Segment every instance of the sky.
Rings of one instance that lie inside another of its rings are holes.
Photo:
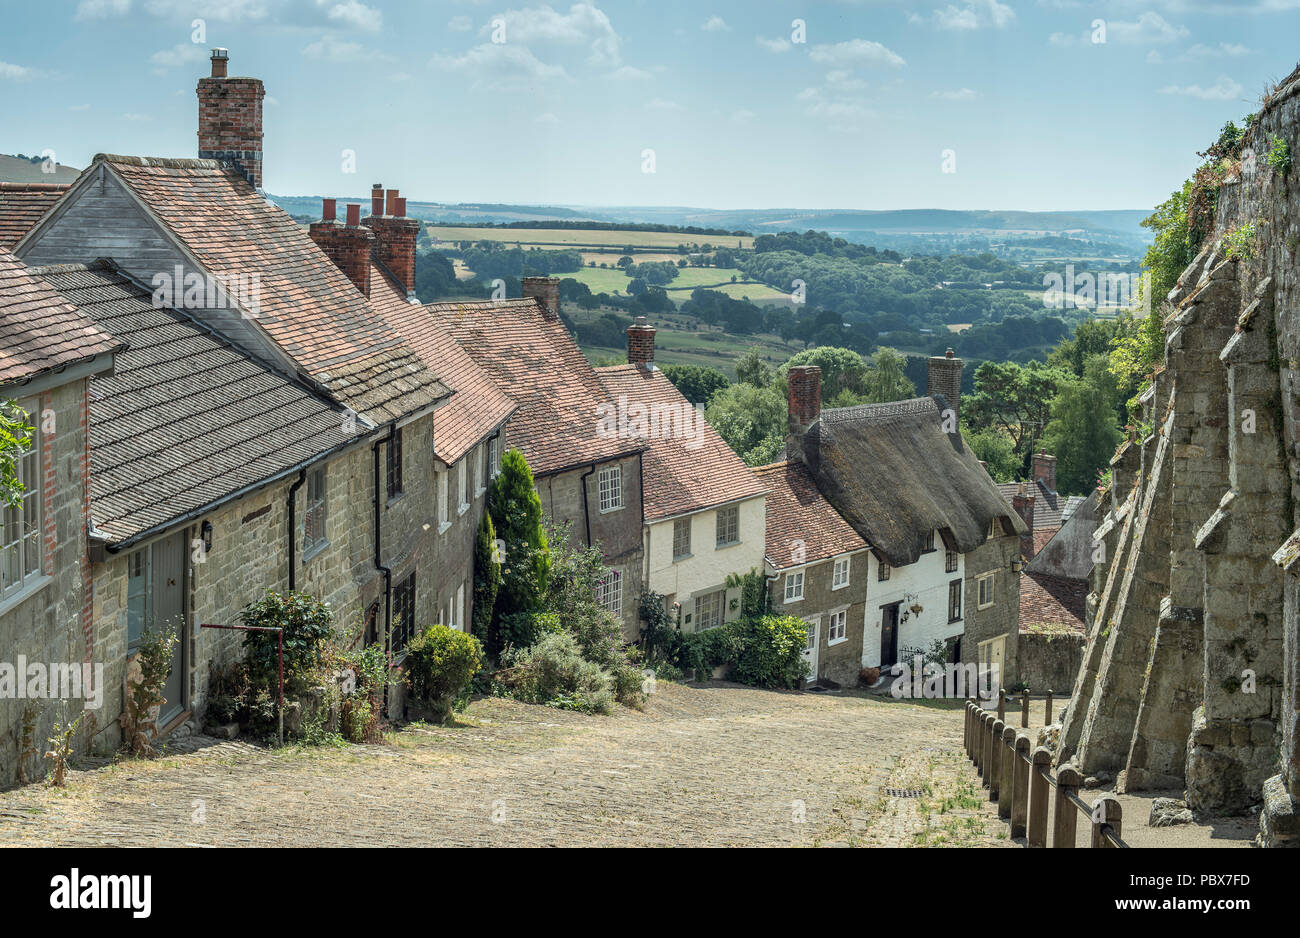
[[[230,49],[230,75],[261,77],[266,86],[264,186],[272,194],[361,196],[378,181],[418,201],[729,208],[1088,210],[1150,208],[1188,177],[1224,122],[1255,111],[1260,95],[1297,65],[1300,0],[867,0],[809,3],[750,0],[597,0],[591,3],[341,0],[0,0],[0,153],[53,151],[59,162],[83,168],[97,152],[172,157],[196,156],[196,81],[209,73],[209,48]]]

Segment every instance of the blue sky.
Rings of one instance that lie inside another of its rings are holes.
[[[925,0],[865,0],[817,3],[608,0],[580,3],[329,0],[59,0],[20,5],[6,1],[0,18],[0,153],[54,151],[61,162],[84,167],[96,151],[162,156],[195,156],[195,81],[208,73],[208,48],[229,47],[232,74],[262,77],[267,88],[265,186],[274,193],[361,195],[377,180],[419,200],[715,207],[1062,209],[1149,208],[1187,177],[1223,122],[1251,112],[1267,84],[1296,66],[1300,0]],[[343,150],[356,152],[356,175],[344,173]],[[655,172],[645,172],[645,150],[653,150]],[[194,42],[194,19],[203,19],[202,42]]]

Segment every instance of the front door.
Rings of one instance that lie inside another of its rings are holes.
[[[806,634],[806,641],[802,656],[809,665],[806,679],[810,684],[818,679],[819,626],[819,618],[805,620]]]
[[[185,709],[187,684],[186,661],[185,651],[188,637],[185,622],[185,569],[186,549],[185,532],[182,531],[154,544],[152,551],[152,619],[155,627],[171,626],[177,638],[172,655],[172,665],[163,690],[165,701],[161,706],[158,724],[160,729]]]
[[[897,663],[898,645],[899,603],[893,603],[882,607],[882,626],[880,648],[880,666],[883,670]]]

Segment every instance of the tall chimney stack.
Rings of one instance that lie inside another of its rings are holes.
[[[788,406],[786,444],[786,458],[793,462],[802,462],[815,469],[819,459],[819,428],[821,401],[821,369],[817,366],[796,366],[790,368],[787,375],[788,393],[787,400]]]
[[[963,363],[962,359],[954,357],[953,349],[948,348],[944,357],[930,357],[928,361],[928,396],[940,395],[948,406],[959,418],[960,412],[960,398]]]
[[[643,370],[648,370],[653,367],[654,357],[654,346],[656,329],[648,324],[646,317],[638,316],[632,326],[627,328],[628,342],[627,361]]]
[[[310,237],[330,259],[354,284],[366,297],[370,296],[370,255],[375,236],[370,230],[360,224],[360,205],[355,203],[346,205],[346,223],[340,223],[336,217],[335,199],[325,199],[322,220],[312,223],[309,229]]]
[[[545,317],[552,321],[558,321],[559,315],[559,279],[546,277],[523,277],[521,281],[522,295],[525,298],[541,299],[545,312]]]
[[[1020,482],[1017,493],[1011,499],[1012,508],[1020,515],[1028,530],[1026,534],[1022,534],[1020,538],[1020,554],[1026,561],[1031,559],[1035,556],[1034,535],[1034,517],[1035,495],[1028,494],[1026,483]]]
[[[251,78],[227,78],[228,50],[216,47],[211,54],[212,76],[199,79],[197,90],[199,105],[198,136],[198,157],[233,163],[255,188],[262,188],[263,140],[263,115],[262,108],[265,92],[262,80]]]
[[[401,284],[409,301],[416,302],[415,287],[415,267],[417,240],[420,228],[420,221],[405,217],[405,199],[400,198],[398,189],[385,189],[378,183],[372,188],[371,215],[361,222],[374,232],[374,256]]]
[[[1033,479],[1035,483],[1041,482],[1048,491],[1054,494],[1056,493],[1056,469],[1057,457],[1040,452],[1033,455],[1032,463]]]

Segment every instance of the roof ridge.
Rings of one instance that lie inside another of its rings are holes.
[[[0,190],[11,191],[50,192],[64,191],[71,187],[71,183],[32,183],[0,181]]]
[[[224,169],[231,165],[224,161],[210,159],[145,157],[103,153],[96,153],[91,164],[102,162],[143,167],[180,168],[197,169]]]

